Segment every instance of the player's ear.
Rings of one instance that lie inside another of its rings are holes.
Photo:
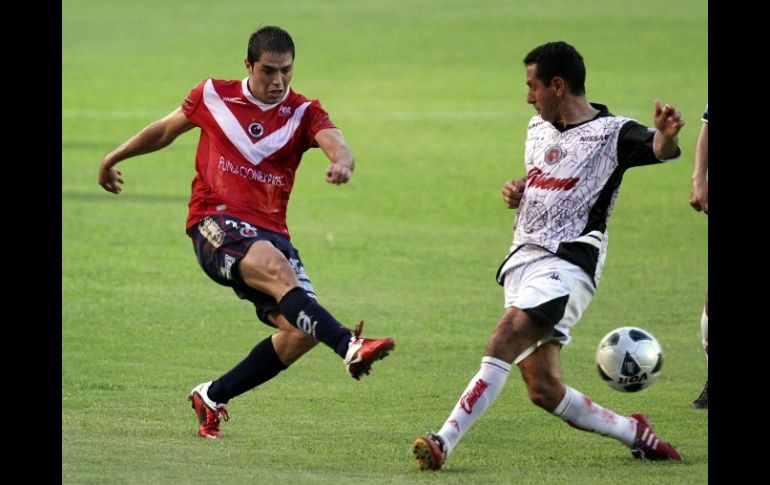
[[[556,92],[556,94],[560,96],[564,94],[565,93],[567,88],[566,83],[563,78],[557,76],[553,78],[551,84],[554,88]]]
[[[252,68],[252,64],[248,61],[248,57],[244,59],[244,64],[247,70],[247,72],[251,73]]]

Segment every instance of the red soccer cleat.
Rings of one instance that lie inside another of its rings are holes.
[[[428,470],[440,470],[445,461],[447,455],[443,441],[437,434],[430,432],[425,436],[419,437],[413,442],[412,451],[417,461],[417,466],[421,471]]]
[[[656,435],[649,420],[644,414],[630,414],[628,418],[637,421],[636,440],[632,446],[631,451],[632,455],[638,459],[661,460],[673,460],[682,461],[682,455],[675,449],[673,445],[665,441],[660,440]]]
[[[373,339],[359,338],[364,324],[362,320],[356,327],[354,331],[354,335],[351,339],[344,361],[349,372],[353,378],[359,381],[362,375],[368,375],[371,371],[372,362],[382,359],[388,355],[390,351],[394,349],[395,343],[393,339],[388,337],[380,339]]]
[[[194,387],[187,399],[192,402],[192,406],[199,420],[198,435],[203,438],[216,439],[223,439],[219,429],[220,417],[227,421],[230,419],[224,404],[216,404],[208,398],[207,392],[212,382],[207,382]]]

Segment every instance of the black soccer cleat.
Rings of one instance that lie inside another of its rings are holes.
[[[693,407],[697,409],[701,409],[708,408],[708,380],[707,380],[704,388],[696,400],[692,402]]]

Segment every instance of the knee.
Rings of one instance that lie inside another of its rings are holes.
[[[241,274],[244,278],[264,279],[273,280],[279,279],[283,275],[291,272],[291,268],[285,258],[271,257],[256,257],[251,254],[247,254],[241,261],[239,267]]]
[[[528,388],[530,401],[542,409],[550,412],[556,408],[560,400],[560,396],[557,396],[552,387],[542,386],[537,386]]]
[[[490,355],[499,358],[508,362],[512,362],[524,349],[537,340],[538,335],[536,334],[538,330],[526,313],[516,308],[509,308],[499,322],[494,330],[487,347],[487,351],[486,355]]]
[[[306,351],[314,347],[318,342],[318,340],[311,336],[311,335],[297,329],[296,331],[291,332],[290,337],[291,346],[301,350]]]
[[[516,313],[509,310],[498,323],[493,332],[490,343],[496,346],[509,348],[518,340],[522,337],[522,334],[520,326],[515,325],[515,319]]]
[[[287,367],[294,363],[298,359],[317,345],[318,341],[309,335],[294,328],[292,331],[280,331],[274,338],[274,345],[279,358]]]
[[[549,377],[544,377],[526,381],[529,397],[532,403],[545,410],[551,412],[557,407],[564,394],[565,390],[563,385],[560,380]]]

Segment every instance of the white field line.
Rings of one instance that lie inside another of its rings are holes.
[[[440,111],[373,111],[337,111],[332,114],[332,119],[350,119],[358,121],[391,121],[432,120],[441,121],[462,120],[509,119],[517,115],[513,112],[505,111],[444,110]],[[131,119],[151,121],[165,116],[165,112],[134,110],[80,110],[64,109],[62,113],[62,121],[79,119],[96,120],[112,120]]]

